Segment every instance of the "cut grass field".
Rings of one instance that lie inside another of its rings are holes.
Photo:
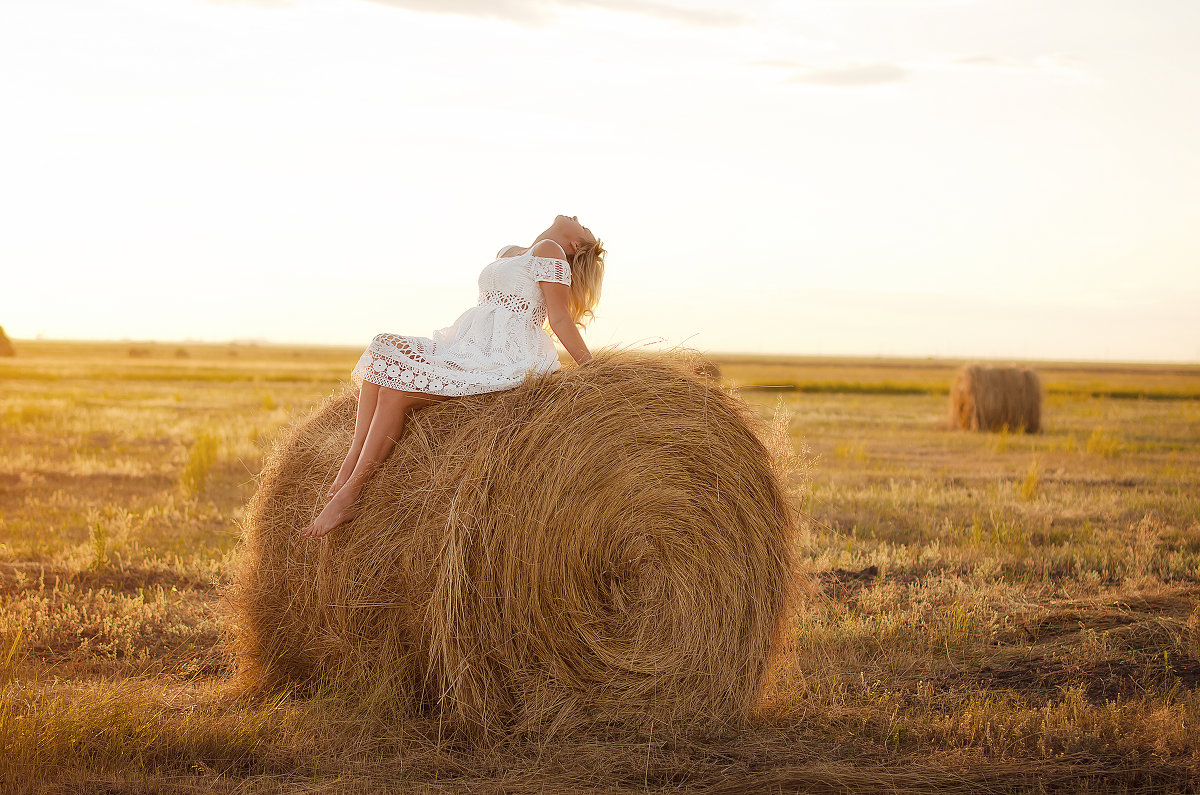
[[[1043,435],[950,432],[945,394],[958,361],[714,357],[731,384],[793,386],[743,391],[766,416],[782,407],[809,465],[795,483],[806,516],[800,557],[824,592],[805,601],[794,623],[788,667],[752,726],[700,736],[510,737],[487,747],[469,747],[443,735],[435,719],[393,721],[384,705],[364,704],[336,688],[268,695],[237,692],[220,609],[244,510],[263,456],[281,427],[342,384],[358,350],[236,346],[16,342],[20,355],[0,366],[0,791],[257,791],[459,791],[1190,791],[1200,778],[1200,367],[1034,363],[1047,386]]]

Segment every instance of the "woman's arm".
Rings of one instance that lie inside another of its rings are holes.
[[[567,285],[554,282],[538,282],[545,299],[550,327],[560,342],[577,364],[581,365],[591,360],[592,356],[583,340],[578,327],[571,318],[568,306],[569,289]]]

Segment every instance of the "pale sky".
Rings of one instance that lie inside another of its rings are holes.
[[[378,332],[427,335],[475,303],[475,278],[503,244],[529,244],[557,213],[577,215],[607,243],[609,274],[588,345],[680,344],[711,351],[1200,361],[1200,3],[1195,0],[610,0],[0,0],[0,321],[11,337],[263,340],[364,345]]]

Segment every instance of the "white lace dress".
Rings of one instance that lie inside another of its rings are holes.
[[[553,282],[570,285],[570,265],[563,259],[533,256],[530,251],[511,257],[502,256],[485,267],[479,277],[479,304],[463,313],[451,326],[435,331],[431,337],[408,336],[385,333],[375,336],[350,375],[356,388],[364,381],[402,391],[458,397],[515,388],[528,374],[551,372],[560,368],[556,348],[544,326],[547,314],[539,282]],[[500,250],[501,255],[516,247],[510,246]]]

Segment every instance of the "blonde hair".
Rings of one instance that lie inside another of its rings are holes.
[[[601,241],[597,239],[593,242],[581,244],[570,258],[571,280],[568,308],[573,321],[578,326],[585,326],[590,318],[594,318],[594,309],[599,301],[604,273],[604,259],[606,252]]]

